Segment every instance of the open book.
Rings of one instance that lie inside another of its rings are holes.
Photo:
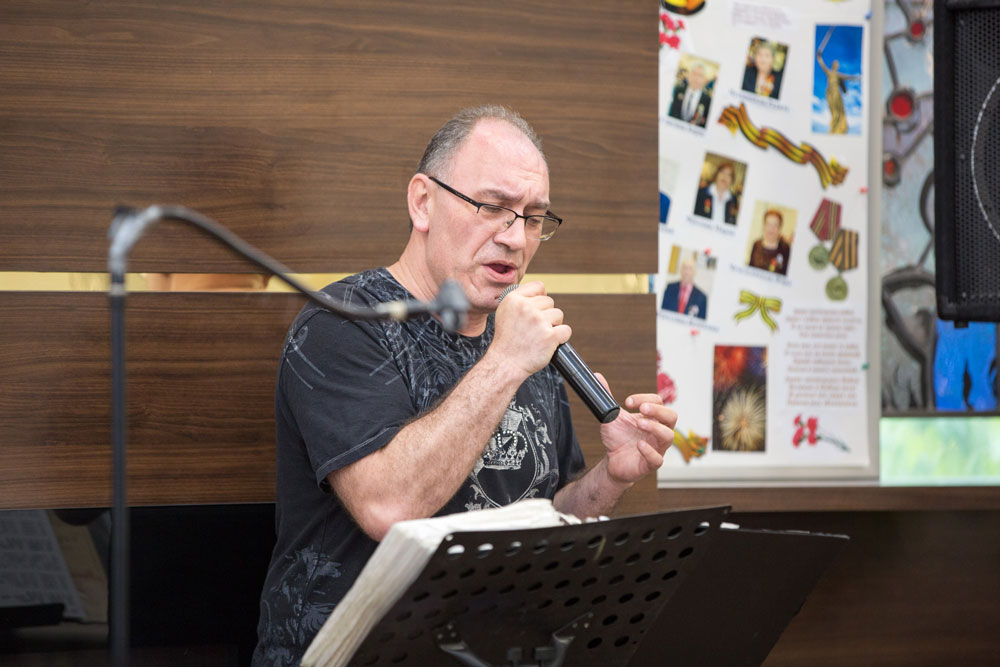
[[[580,519],[558,512],[547,499],[529,499],[500,508],[459,513],[440,517],[399,522],[393,525],[361,572],[357,580],[314,638],[302,661],[304,667],[338,667],[347,664],[370,631],[416,579],[446,536],[453,532],[505,529],[530,529],[582,523]]]

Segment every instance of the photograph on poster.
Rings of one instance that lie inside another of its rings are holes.
[[[771,202],[760,200],[755,202],[746,251],[746,260],[747,266],[776,274],[787,275],[791,254],[791,247],[794,241],[797,213],[795,209]]]
[[[812,109],[812,131],[816,133],[861,135],[862,127],[862,66],[863,30],[861,26],[817,24],[815,31],[816,44]]]
[[[666,229],[666,225],[669,215],[671,200],[670,193],[675,192],[676,182],[681,166],[678,162],[661,156],[659,163],[658,177],[659,181],[659,221],[662,229]]]
[[[706,125],[719,68],[718,63],[683,52],[680,57],[667,115],[673,118],[703,129]]]
[[[766,347],[716,345],[714,352],[713,385],[713,431],[711,440],[713,451],[742,452],[766,452],[766,383],[767,351]]]
[[[770,41],[762,37],[752,37],[748,51],[742,86],[742,90],[773,99],[779,98],[787,56],[788,48],[787,44]]]
[[[721,223],[735,225],[740,205],[740,196],[743,191],[747,168],[745,163],[720,155],[708,152],[703,163],[694,208],[695,215]]]
[[[878,55],[868,18],[873,6],[866,0],[709,0],[696,20],[657,16],[669,39],[659,50],[659,171],[658,272],[651,282],[655,301],[658,364],[657,389],[679,414],[674,449],[657,474],[661,485],[854,478],[873,474],[877,442],[871,400],[868,327],[872,285],[869,276],[874,200],[870,194],[871,120],[872,54]],[[681,119],[689,79],[708,91],[705,128]],[[692,275],[682,297],[682,263]]]
[[[706,319],[708,311],[708,302],[714,282],[717,264],[716,258],[699,251],[674,245],[671,249],[666,269],[666,285],[660,300],[661,310],[689,316],[693,318]]]

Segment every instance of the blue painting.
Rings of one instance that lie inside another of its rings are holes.
[[[862,74],[863,28],[859,26],[819,24],[815,28],[814,80],[812,100],[812,131],[816,133],[860,135],[862,126]]]

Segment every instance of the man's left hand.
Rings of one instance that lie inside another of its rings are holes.
[[[673,442],[673,429],[677,420],[677,412],[663,405],[660,395],[653,393],[644,393],[628,396],[617,418],[611,422],[601,426],[601,437],[606,450],[608,476],[616,482],[630,485],[662,466],[664,453]],[[603,376],[597,374],[602,383],[607,384]]]

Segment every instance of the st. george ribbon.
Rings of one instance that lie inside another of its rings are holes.
[[[594,373],[568,342],[558,346],[551,362],[567,382],[575,391],[601,424],[613,421],[618,415],[620,408],[612,395],[597,378]],[[518,288],[518,283],[504,289],[499,298],[500,302],[510,292]]]

